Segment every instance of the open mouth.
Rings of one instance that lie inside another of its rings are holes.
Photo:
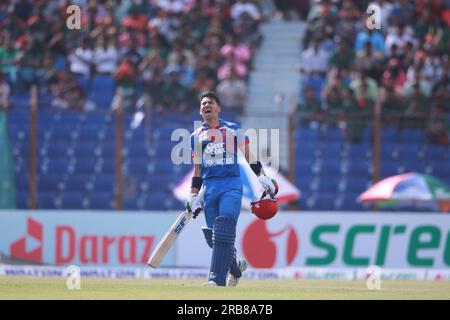
[[[211,114],[212,110],[208,109],[209,110],[205,110],[204,113],[206,115],[207,115]]]

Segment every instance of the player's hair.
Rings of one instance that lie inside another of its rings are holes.
[[[220,100],[217,95],[213,92],[209,91],[210,92],[206,92],[200,95],[199,100],[201,102],[203,98],[207,97],[213,100],[220,106]]]

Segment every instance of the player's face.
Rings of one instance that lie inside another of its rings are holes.
[[[204,97],[201,101],[200,109],[200,113],[204,120],[207,121],[218,118],[218,114],[220,111],[220,107],[215,100],[208,97]]]

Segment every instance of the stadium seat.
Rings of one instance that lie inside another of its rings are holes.
[[[29,201],[28,196],[29,198],[28,189],[29,188],[23,189],[21,188],[16,194],[16,198],[17,208],[20,209],[28,209],[29,207]]]
[[[62,201],[62,207],[66,209],[83,209],[83,203],[84,197],[82,193],[81,192],[77,192],[71,191],[73,192],[66,192],[63,194]]]
[[[39,191],[37,194],[37,207],[40,209],[56,209],[55,200],[56,192],[51,192]]]
[[[90,203],[90,207],[91,209],[100,210],[110,210],[114,208],[114,197],[113,193],[98,192],[94,194],[93,194],[88,198]]]
[[[66,183],[66,192],[70,192],[74,191],[79,192],[86,191],[86,188],[91,176],[87,175],[73,174],[68,176]]]
[[[38,179],[37,180],[37,190],[42,191],[52,191],[56,192],[57,191],[61,188],[61,184],[63,184],[62,180],[61,175],[55,174],[49,174],[47,175],[40,175]]]
[[[335,201],[336,195],[333,193],[320,193],[312,208],[310,209],[314,210],[325,211],[334,210],[335,205]]]

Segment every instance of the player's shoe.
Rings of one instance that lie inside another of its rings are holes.
[[[226,285],[229,286],[233,287],[237,286],[238,283],[240,278],[237,278],[230,273],[229,273],[227,277],[227,280]],[[245,259],[240,259],[238,263],[241,273],[242,273],[247,269],[248,265],[248,261]]]
[[[203,286],[218,286],[218,285],[215,281],[211,280],[209,280],[209,281],[203,284]]]

